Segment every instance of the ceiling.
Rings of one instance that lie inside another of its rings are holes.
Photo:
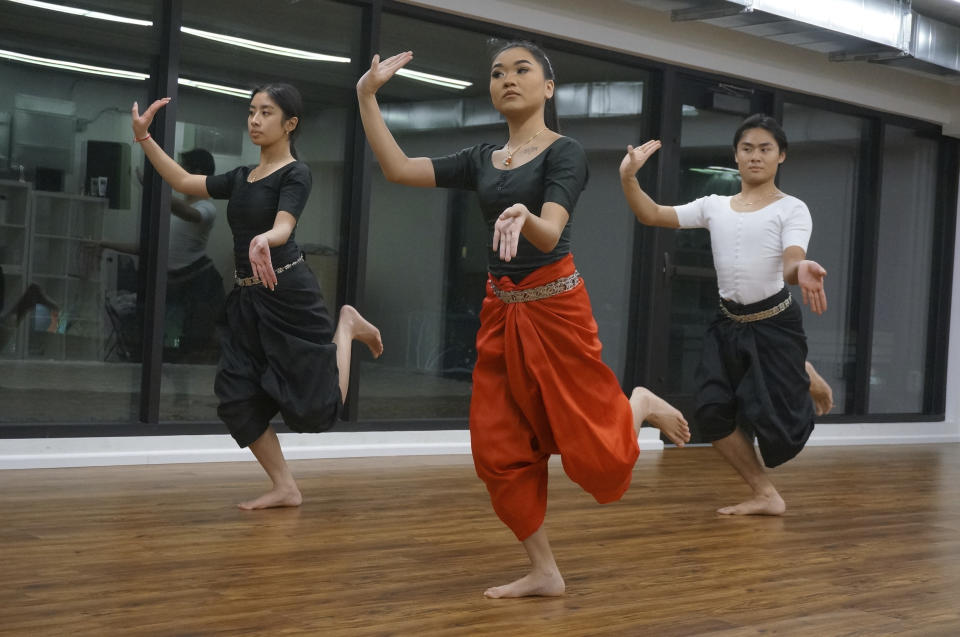
[[[912,5],[914,11],[923,15],[960,27],[960,3],[955,0],[913,0]]]
[[[628,4],[662,12],[671,12],[673,20],[697,21],[825,54],[834,62],[861,60],[885,64],[952,83],[960,83],[960,0],[882,0],[863,0],[862,7],[849,3],[857,11],[893,12],[892,7],[909,7],[913,12],[913,34],[907,37],[908,43],[900,47],[886,45],[806,22],[758,10],[747,11],[743,0],[622,0]]]

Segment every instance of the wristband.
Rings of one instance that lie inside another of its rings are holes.
[[[139,139],[135,137],[135,141],[136,143],[140,143],[148,140],[151,139],[151,136],[148,132],[147,135],[143,138]]]

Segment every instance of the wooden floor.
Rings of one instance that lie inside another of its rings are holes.
[[[599,506],[553,467],[547,529],[567,584],[567,596],[553,599],[486,600],[481,591],[525,573],[523,549],[493,515],[483,487],[464,457],[297,461],[292,464],[306,499],[302,508],[242,513],[231,505],[265,487],[259,467],[252,463],[0,471],[0,634],[7,635],[578,635],[960,635],[960,444],[942,446],[811,448],[772,474],[790,508],[783,518],[720,518],[713,510],[746,495],[744,487],[710,447],[641,453],[632,487],[621,503]]]

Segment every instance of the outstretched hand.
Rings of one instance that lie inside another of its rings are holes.
[[[825,269],[816,262],[809,260],[803,260],[798,266],[798,283],[801,287],[804,305],[809,305],[811,311],[819,315],[827,310],[827,301],[824,288],[823,280],[827,273]]]
[[[500,259],[507,262],[516,257],[519,240],[523,226],[529,214],[527,207],[518,203],[504,210],[495,223],[492,247],[493,251],[499,251]]]
[[[622,178],[632,178],[655,152],[660,149],[662,143],[658,140],[651,140],[636,148],[631,145],[628,145],[626,154],[621,163],[619,170]]]
[[[268,240],[265,234],[261,234],[254,237],[250,243],[248,254],[253,276],[259,278],[262,284],[270,290],[274,290],[278,282],[277,275],[273,267]]]
[[[358,93],[373,95],[400,69],[412,60],[413,56],[412,51],[406,51],[381,61],[379,54],[374,55],[370,68],[360,79],[357,84]]]
[[[139,112],[138,104],[135,100],[131,110],[133,131],[136,139],[141,139],[146,137],[149,127],[157,111],[168,104],[172,98],[166,97],[153,102],[142,115]]]

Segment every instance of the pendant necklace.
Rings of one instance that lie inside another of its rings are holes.
[[[509,167],[512,163],[512,158],[515,153],[535,139],[539,135],[547,129],[545,127],[541,129],[526,141],[518,146],[512,151],[509,148],[505,143],[504,150],[507,150],[507,156],[503,159],[502,164]]]

